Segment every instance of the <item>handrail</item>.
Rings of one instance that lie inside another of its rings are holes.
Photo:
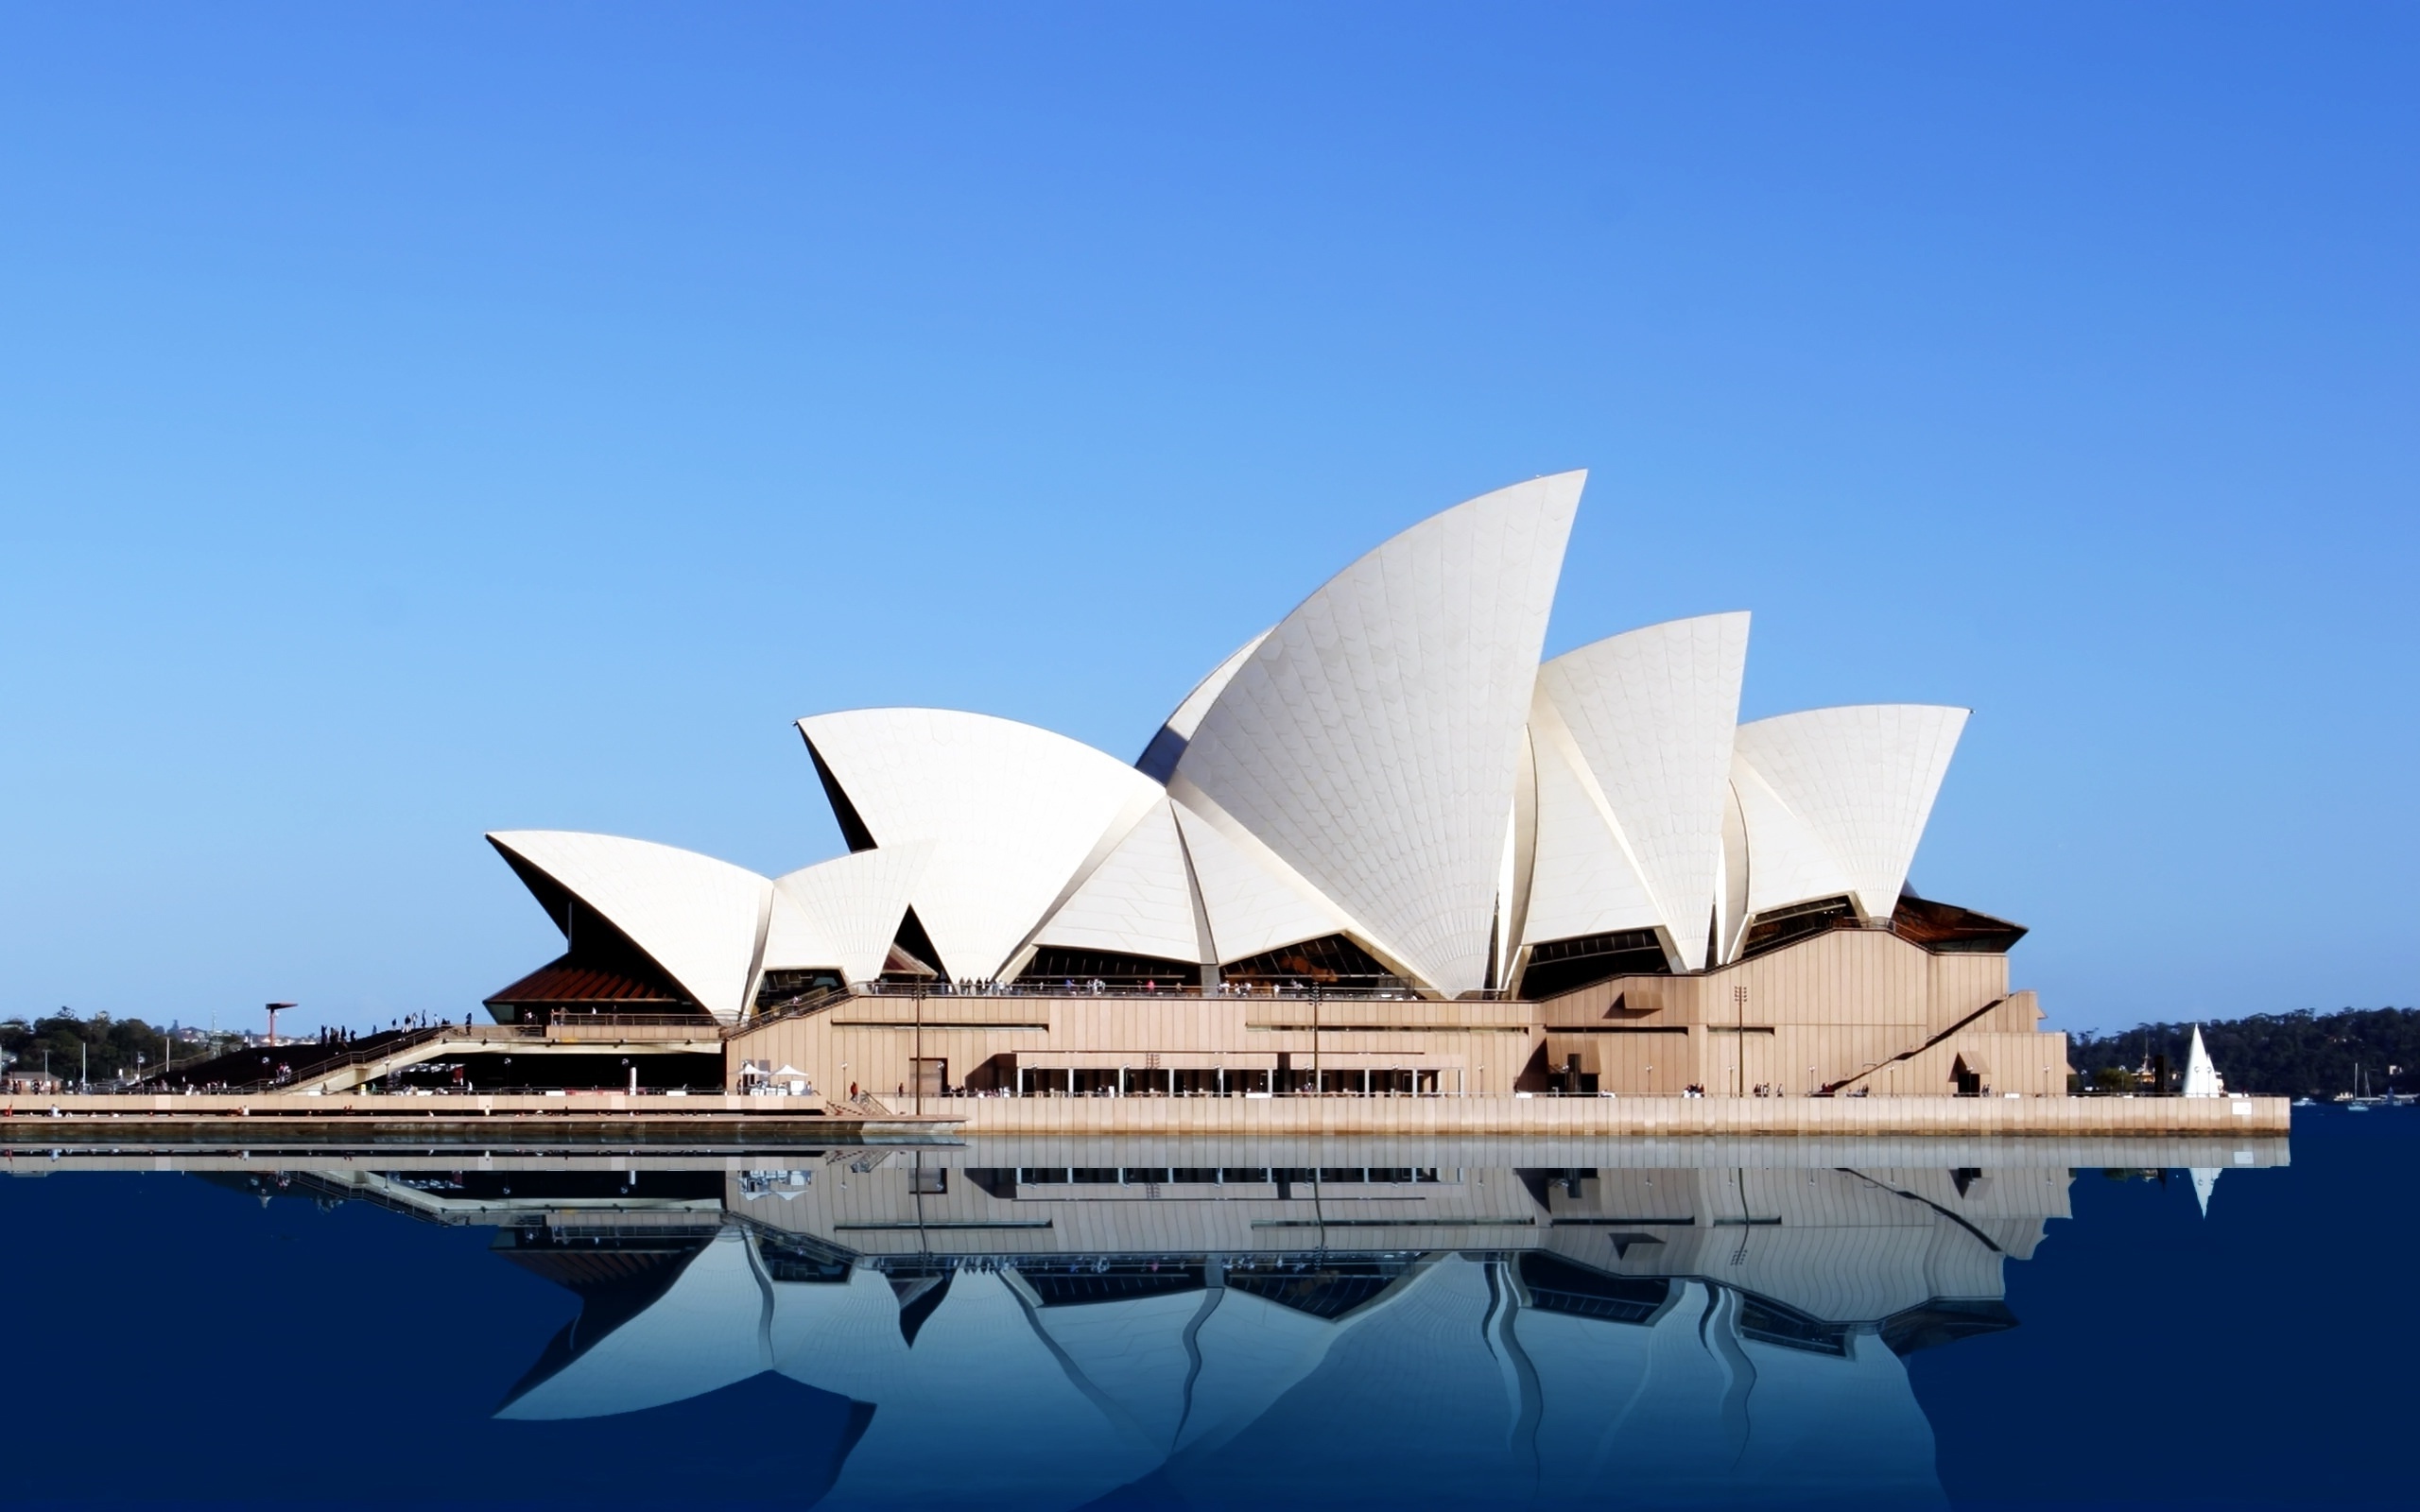
[[[394,1037],[382,1039],[376,1045],[349,1049],[315,1041],[298,1041],[296,1048],[315,1049],[325,1052],[304,1062],[299,1070],[289,1065],[285,1077],[273,1076],[242,1083],[219,1084],[222,1091],[232,1092],[267,1091],[310,1080],[316,1080],[347,1067],[382,1059],[395,1052],[415,1046],[450,1032],[463,1032],[472,1026],[435,1024],[389,1033]],[[146,1081],[157,1081],[160,1092],[171,1091],[165,1079],[176,1073],[166,1072]],[[264,1049],[289,1048],[280,1045]]]
[[[509,1025],[480,1026],[534,1029],[542,1032],[546,1028],[596,1027],[645,1027],[693,1026],[701,1029],[721,1027],[711,1019],[693,1013],[642,1013],[568,1012],[554,1010],[544,1020]]]
[[[848,987],[821,986],[760,1010],[723,1032],[729,1038],[775,1022],[814,1013],[847,1000],[855,994]]]

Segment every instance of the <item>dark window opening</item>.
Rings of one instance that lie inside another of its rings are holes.
[[[1164,725],[1154,735],[1135,764],[1136,767],[1147,776],[1164,784],[1173,773],[1188,744],[1186,738]]]
[[[705,1012],[648,954],[600,914],[581,903],[566,887],[501,846],[498,850],[564,935],[565,954],[483,1000],[498,1022],[541,1022],[568,1013],[694,1014],[704,1018]]]
[[[805,742],[815,768],[844,840],[853,853],[877,849],[875,840],[847,795],[810,739]]]
[[[882,981],[906,983],[942,977],[944,971],[939,954],[911,906],[905,914],[880,975]]]
[[[935,1274],[921,1276],[892,1274],[890,1283],[899,1302],[898,1326],[904,1341],[912,1348],[923,1327],[944,1298],[955,1274],[954,1270],[942,1270]]]
[[[1771,1299],[1743,1294],[1737,1328],[1741,1338],[1805,1352],[1842,1357],[1849,1353],[1850,1325],[1826,1322]]]
[[[1521,980],[1519,997],[1534,1000],[1557,996],[1622,975],[1670,975],[1670,967],[1655,930],[1639,928],[1546,942],[1534,947]]]
[[[1841,896],[1814,901],[1767,911],[1752,919],[1740,957],[1748,959],[1837,928],[1855,926],[1857,913],[1849,898]]]
[[[1331,1322],[1382,1294],[1405,1267],[1400,1263],[1379,1261],[1265,1262],[1249,1269],[1232,1263],[1226,1277],[1227,1286]]]
[[[1530,1251],[1519,1257],[1519,1273],[1532,1307],[1539,1311],[1629,1324],[1647,1324],[1668,1300],[1672,1283],[1665,1278],[1640,1279],[1615,1276],[1596,1271],[1542,1252]]]
[[[764,971],[753,1004],[754,1010],[760,1014],[776,1011],[822,991],[838,989],[844,986],[842,974],[835,969],[813,969],[809,970],[776,970]]]
[[[1017,1273],[1033,1289],[1045,1308],[1077,1306],[1202,1291],[1206,1283],[1206,1266],[1200,1262],[1177,1263],[1103,1257],[1080,1261],[1019,1263]]]
[[[1879,1332],[1883,1342],[1893,1353],[1902,1357],[1919,1350],[2017,1327],[2018,1319],[2000,1299],[1935,1299],[1893,1314],[1882,1322]]]
[[[1343,935],[1332,935],[1280,948],[1221,966],[1220,974],[1224,981],[1257,986],[1318,987],[1351,991],[1400,990],[1406,984],[1359,946]]]
[[[1024,983],[1045,985],[1072,983],[1079,990],[1095,979],[1115,986],[1199,987],[1202,976],[1200,965],[1156,957],[1046,946],[1039,948],[1018,979]]]
[[[855,1271],[854,1261],[846,1254],[833,1251],[811,1237],[793,1234],[771,1234],[759,1229],[755,1236],[757,1250],[769,1279],[776,1281],[807,1284],[848,1284]]]
[[[628,1091],[633,1086],[643,1091],[722,1092],[727,1081],[721,1055],[683,1052],[616,1056],[546,1050],[540,1040],[509,1051],[480,1052],[444,1059],[422,1061],[391,1071],[372,1084],[393,1091],[407,1089],[466,1093],[509,1093],[520,1091]]]

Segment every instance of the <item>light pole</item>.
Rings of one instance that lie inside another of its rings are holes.
[[[295,1008],[298,1005],[291,1002],[276,1002],[266,1005],[268,1020],[268,1040],[270,1048],[275,1048],[278,1042],[276,1024],[277,1014],[281,1011]]]
[[[1735,1066],[1736,1070],[1735,1095],[1744,1097],[1745,1022],[1744,1014],[1748,992],[1746,984],[1734,985],[1732,991],[1736,1011],[1735,1040]]]
[[[1322,990],[1320,983],[1314,978],[1310,988],[1314,1036],[1313,1057],[1314,1082],[1313,1096],[1323,1095],[1324,1090],[1321,1057],[1322,1037],[1321,1031]]]

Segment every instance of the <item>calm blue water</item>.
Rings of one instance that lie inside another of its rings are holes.
[[[2130,1178],[2047,1164],[2038,1149],[1842,1149],[1629,1145],[1592,1153],[1487,1146],[1211,1150],[1101,1144],[771,1157],[679,1171],[475,1156],[259,1159],[196,1175],[91,1172],[20,1150],[0,1191],[10,1308],[0,1403],[12,1503],[1081,1506],[2241,1503],[2405,1502],[2416,1323],[2409,1304],[2420,1111],[2301,1113],[2290,1149],[2180,1151],[2217,1176],[2204,1217],[2186,1166],[2124,1159]]]

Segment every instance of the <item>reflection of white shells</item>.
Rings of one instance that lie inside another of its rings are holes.
[[[897,1285],[871,1267],[820,1285],[769,1280],[735,1228],[705,1247],[660,1299],[502,1409],[508,1419],[562,1418],[635,1411],[727,1386],[769,1369],[877,1407],[824,1505],[849,1507],[939,1502],[987,1486],[1008,1504],[1078,1506],[1154,1472],[1208,1504],[1295,1500],[1336,1476],[1355,1476],[1357,1494],[1478,1498],[1532,1484],[1550,1499],[1660,1487],[1816,1494],[1871,1488],[1889,1499],[1937,1502],[1931,1436],[1897,1357],[1870,1332],[1848,1334],[1845,1349],[1790,1349],[1757,1338],[1742,1294],[1679,1280],[1651,1319],[1614,1321],[1527,1305],[1514,1263],[1441,1255],[1417,1263],[1377,1297],[1331,1321],[1233,1284],[1079,1305],[1045,1306],[1008,1263],[948,1272],[939,1300],[907,1342]]]

